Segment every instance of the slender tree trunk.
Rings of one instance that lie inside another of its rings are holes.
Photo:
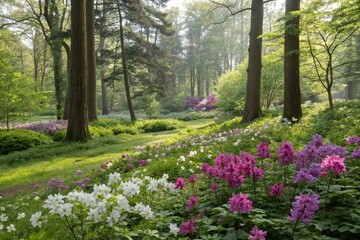
[[[64,99],[63,93],[64,91],[64,84],[62,64],[62,40],[58,39],[54,39],[51,46],[51,50],[53,57],[53,63],[54,81],[55,85],[56,107],[56,113],[57,119],[61,119],[62,118]]]
[[[299,119],[302,117],[301,102],[300,82],[299,61],[300,50],[299,47],[299,16],[296,16],[285,22],[285,33],[284,56],[284,103],[283,118],[290,120],[294,119]],[[286,4],[285,15],[289,15],[290,12],[300,10],[300,0],[286,0]]]
[[[107,89],[105,80],[106,66],[105,59],[103,51],[105,50],[105,41],[106,37],[103,29],[105,28],[107,22],[107,18],[108,6],[106,1],[104,1],[103,4],[103,8],[102,17],[100,23],[101,27],[100,34],[99,47],[101,63],[100,66],[100,77],[101,81],[102,99],[102,114],[105,115],[109,115],[108,99],[107,94]]]
[[[70,95],[69,97],[70,92],[70,88],[71,70],[71,50],[69,46],[69,45],[64,42],[62,44],[65,50],[67,57],[67,89],[65,98],[64,111],[63,119],[66,120],[68,120],[69,116],[68,117],[69,113]]]
[[[66,138],[67,141],[86,141],[91,138],[88,127],[87,97],[87,91],[86,87],[87,81],[87,74],[86,67],[87,69],[86,30],[86,0],[71,0],[71,64],[71,75],[69,89],[69,117]]]
[[[87,76],[88,80],[87,85],[88,97],[87,95],[88,107],[88,113],[89,121],[97,120],[97,109],[96,86],[96,70],[95,47],[95,29],[94,17],[95,19],[94,10],[94,0],[86,0],[86,19],[87,41]]]
[[[125,50],[124,37],[123,20],[121,12],[121,8],[119,0],[117,0],[117,4],[119,17],[120,23],[120,34],[121,50],[122,62],[124,79],[125,89],[127,101],[128,106],[131,119],[131,121],[136,121],[136,118],[134,109],[131,97],[130,90],[130,86],[129,75],[128,71],[126,55]]]
[[[261,117],[260,96],[261,80],[262,56],[262,39],[258,37],[262,34],[263,24],[263,0],[252,0],[251,11],[250,43],[249,44],[249,60],[247,72],[247,86],[245,103],[245,107],[242,120],[243,123],[247,123],[250,122],[256,118]]]

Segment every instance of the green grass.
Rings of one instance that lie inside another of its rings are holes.
[[[164,132],[132,135],[124,135],[100,137],[93,140],[87,143],[57,143],[49,145],[36,147],[31,149],[15,153],[0,157],[0,191],[18,186],[27,185],[31,185],[37,183],[47,182],[51,177],[64,179],[67,183],[77,177],[75,173],[78,168],[83,171],[82,177],[86,177],[92,174],[92,169],[98,169],[102,163],[119,159],[122,153],[129,154],[135,151],[135,146],[142,145],[153,145],[178,135],[179,130],[173,130]],[[188,129],[194,129],[202,128],[214,122],[207,118],[186,123]]]

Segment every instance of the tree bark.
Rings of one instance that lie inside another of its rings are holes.
[[[131,119],[131,121],[136,121],[136,118],[134,108],[132,102],[130,91],[130,86],[129,75],[128,71],[126,55],[125,50],[125,44],[123,24],[123,20],[121,12],[121,8],[119,0],[117,0],[117,4],[119,17],[120,23],[120,35],[121,49],[122,63],[123,69],[124,81],[126,96],[128,106]]]
[[[56,107],[56,116],[58,120],[62,118],[64,101],[64,83],[62,63],[62,40],[60,39],[54,39],[51,46],[51,50],[53,57],[53,65],[54,79],[55,85]]]
[[[86,141],[91,138],[88,127],[87,97],[87,91],[86,87],[87,81],[87,71],[86,28],[86,0],[71,0],[71,64],[72,62],[69,89],[69,117],[66,138],[67,141]]]
[[[301,102],[300,79],[299,62],[300,49],[299,48],[299,23],[300,19],[299,16],[292,17],[288,16],[290,18],[285,21],[285,33],[284,56],[284,101],[283,118],[290,120],[294,119],[294,118],[298,120],[302,117]],[[286,0],[286,4],[285,15],[289,15],[290,12],[300,10],[300,0]]]
[[[96,86],[96,70],[95,47],[95,25],[94,20],[95,16],[94,11],[94,0],[86,0],[86,16],[87,50],[87,89],[88,97],[87,95],[88,107],[88,115],[89,121],[97,120],[97,109]]]
[[[105,41],[106,37],[105,33],[103,29],[105,28],[107,21],[107,17],[106,15],[108,11],[108,9],[106,1],[104,1],[103,4],[103,10],[101,19],[100,24],[101,25],[99,45],[100,57],[101,60],[100,69],[101,88],[102,92],[102,114],[105,115],[109,115],[108,99],[107,94],[107,89],[105,79],[106,68],[106,64],[104,60],[103,52],[105,49]]]
[[[249,55],[249,59],[247,73],[247,87],[246,92],[245,107],[242,120],[243,123],[247,123],[252,121],[262,115],[261,111],[260,96],[261,80],[262,58],[262,39],[258,37],[262,34],[263,26],[263,0],[252,0],[251,11],[251,25],[250,30]]]

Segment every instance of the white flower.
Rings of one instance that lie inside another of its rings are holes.
[[[47,221],[40,221],[41,217],[42,217],[42,213],[41,212],[37,212],[35,213],[31,216],[30,221],[33,227],[37,227],[35,226],[41,227],[42,224],[46,222]]]
[[[107,199],[112,197],[111,193],[110,195],[111,189],[111,188],[104,184],[99,185],[95,184],[93,190],[92,194],[93,196]]]
[[[97,208],[93,209],[89,209],[91,210],[89,211],[87,216],[86,219],[95,223],[98,223],[100,221],[101,215],[99,213]]]
[[[196,155],[197,153],[197,152],[195,149],[194,151],[190,151],[189,153],[189,157],[192,157]]]
[[[25,213],[19,213],[17,219],[20,219],[25,218]]]
[[[120,188],[123,192],[123,194],[129,197],[132,197],[140,193],[140,187],[136,184],[130,181],[126,182],[123,182],[120,186]]]
[[[149,183],[147,186],[147,191],[152,192],[156,191],[158,190],[158,186],[160,182],[158,182],[160,181],[155,179],[151,179],[150,178]]]
[[[146,219],[150,219],[154,217],[154,214],[150,207],[151,206],[146,205],[146,206],[141,203],[137,203],[134,208],[134,211],[138,213],[143,217]]]
[[[1,223],[0,226],[0,231],[3,230],[4,227]]]
[[[5,222],[8,220],[8,216],[7,215],[3,213],[3,214],[0,215],[0,221]]]
[[[40,197],[39,196],[35,196],[34,199],[34,201],[39,201],[40,199]]]
[[[49,195],[43,206],[45,208],[52,209],[56,207],[57,207],[57,205],[65,203],[64,202],[64,200],[63,200],[65,197],[59,194],[54,194],[56,195]]]
[[[59,204],[58,208],[56,209],[56,213],[60,215],[60,217],[62,217],[66,216],[66,217],[71,215],[73,204],[69,203],[64,203],[66,204]]]
[[[179,232],[180,230],[180,228],[175,224],[170,223],[169,227],[170,231],[169,232],[176,236]]]
[[[191,167],[189,170],[189,172],[194,173],[194,171]]]
[[[114,209],[109,215],[107,218],[108,225],[111,227],[113,226],[114,222],[118,222],[118,221],[120,217],[120,212],[118,210]]]
[[[8,233],[9,232],[16,231],[16,229],[14,225],[12,224],[10,224],[7,228]]]
[[[183,166],[181,166],[181,170],[183,170],[184,172],[185,168],[184,166]]]
[[[120,211],[129,211],[130,207],[129,202],[126,197],[120,194],[120,195],[117,196],[117,202],[118,206],[116,207],[118,207]]]
[[[120,174],[116,172],[112,173],[110,173],[108,183],[108,185],[111,185],[119,183],[121,180]]]
[[[2,211],[5,211],[5,207],[0,207],[1,212]]]
[[[186,156],[180,156],[180,161],[184,161],[183,162],[186,160],[185,157]]]

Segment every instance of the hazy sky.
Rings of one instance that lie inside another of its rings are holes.
[[[188,1],[190,0],[170,0],[168,3],[168,7],[181,7],[184,2]],[[278,6],[282,6],[280,5],[284,4],[285,0],[276,0]]]

